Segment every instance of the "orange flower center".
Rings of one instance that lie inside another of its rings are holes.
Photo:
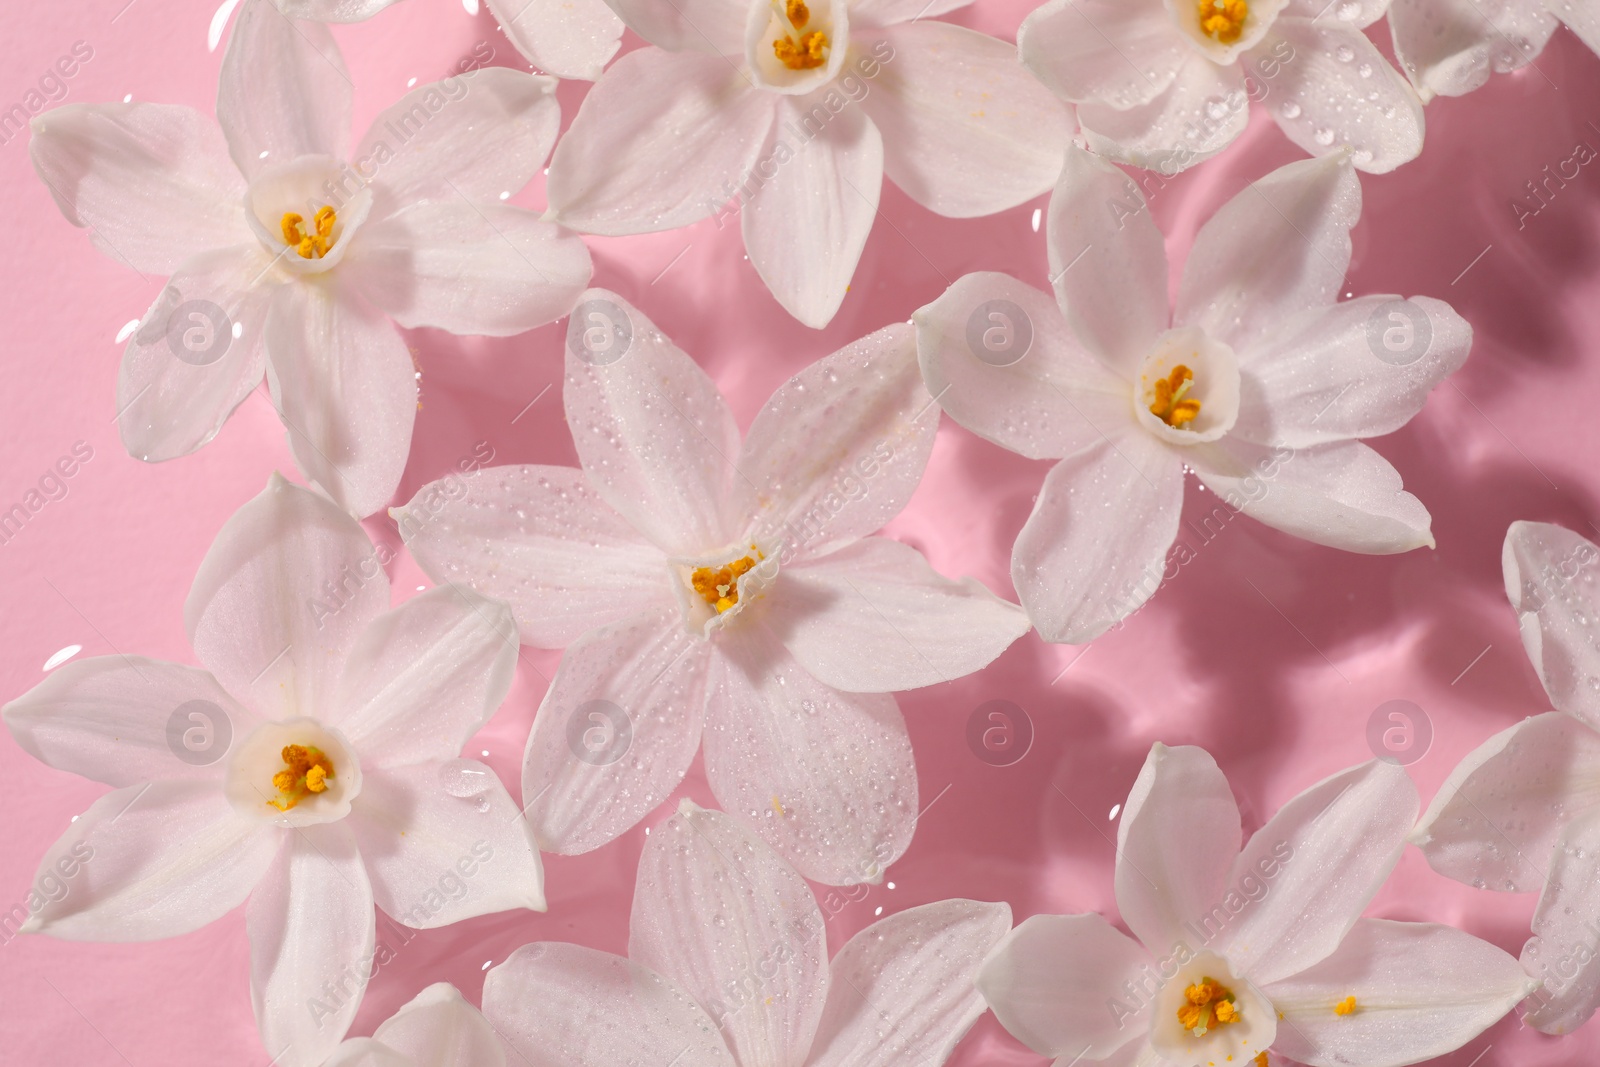
[[[335,210],[330,206],[325,205],[316,212],[313,221],[314,232],[308,233],[304,230],[304,219],[300,214],[292,212],[285,213],[280,221],[284,242],[296,251],[299,256],[306,259],[321,258],[326,255],[332,243],[331,236],[337,217]]]
[[[785,0],[780,8],[778,0],[772,1],[788,31],[773,41],[775,56],[790,70],[814,69],[826,65],[830,43],[827,34],[819,30],[807,31],[811,13],[804,0]]]
[[[734,560],[720,567],[698,567],[691,573],[691,584],[694,590],[720,614],[729,610],[739,602],[738,579],[751,570],[766,557],[752,544],[753,555],[747,555]]]
[[[328,787],[327,779],[335,776],[335,769],[330,759],[317,747],[290,744],[283,747],[280,754],[286,768],[273,775],[272,783],[280,795],[266,802],[281,812],[291,809],[308,796],[324,792]]]
[[[1233,992],[1210,977],[1203,977],[1200,983],[1188,986],[1185,991],[1186,1003],[1179,1007],[1177,1014],[1180,1023],[1197,1037],[1202,1037],[1214,1027],[1235,1022],[1241,1017]]]
[[[1249,13],[1248,0],[1197,0],[1200,29],[1208,36],[1222,44],[1230,44],[1238,40],[1242,33],[1243,25]]]
[[[1154,387],[1154,398],[1148,409],[1166,424],[1175,428],[1182,428],[1200,414],[1201,404],[1198,400],[1185,399],[1194,382],[1193,372],[1184,364],[1174,366],[1167,378],[1156,380]]]

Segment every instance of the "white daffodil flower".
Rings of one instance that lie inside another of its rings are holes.
[[[73,940],[138,941],[175,936],[199,928],[247,901],[253,1006],[264,1046],[280,1067],[319,1066],[341,1042],[371,977],[390,952],[376,944],[374,904],[406,927],[433,928],[492,911],[545,908],[539,855],[516,804],[489,768],[457,754],[505,698],[519,649],[509,608],[453,586],[419,594],[392,611],[383,558],[356,522],[321,495],[273,476],[266,489],[229,518],[200,566],[184,610],[193,649],[206,669],[120,655],[70,662],[2,711],[16,742],[42,762],[115,787],[74,821],[43,859],[41,873],[74,863],[71,891],[36,910],[23,929]]]
[[[1418,156],[1425,136],[1422,104],[1409,84],[1362,31],[1384,14],[1390,0],[1050,0],[1027,17],[1017,33],[1022,61],[1061,97],[1078,105],[1078,118],[1090,148],[1119,161],[1174,174],[1222,151],[1246,129],[1251,101],[1260,101],[1290,140],[1314,156],[1347,150],[1358,169],[1383,174]]]
[[[217,110],[221,130],[188,107],[142,103],[63,106],[33,119],[32,161],[68,221],[87,228],[99,249],[138,271],[172,276],[130,339],[124,355],[116,400],[122,440],[132,456],[154,462],[190,453],[212,439],[232,410],[266,377],[300,470],[355,516],[370,514],[389,502],[405,467],[417,408],[417,373],[406,345],[385,316],[407,327],[432,326],[458,333],[511,335],[561,316],[591,275],[590,258],[581,240],[499,199],[522,188],[548,155],[560,122],[553,81],[502,68],[485,69],[417,88],[383,113],[352,153],[349,142],[352,85],[326,25],[291,22],[267,0],[246,0],[223,62]]]
[[[440,982],[426,988],[377,1027],[371,1038],[355,1038],[343,1042],[323,1067],[506,1067],[507,1059],[502,1041],[479,1011],[462,998],[455,986]]]
[[[937,412],[918,374],[911,327],[892,324],[811,365],[777,389],[742,440],[726,402],[699,366],[618,295],[592,289],[572,314],[563,403],[582,469],[534,465],[491,468],[426,486],[393,516],[424,571],[510,603],[527,644],[567,649],[537,715],[523,763],[524,798],[541,847],[565,854],[588,852],[635,825],[677,786],[704,740],[706,773],[715,796],[811,878],[831,885],[875,881],[910,842],[918,808],[916,772],[905,726],[892,692],[959,678],[986,665],[1028,629],[1024,613],[972,580],[948,581],[905,543],[871,535],[902,509],[921,479],[936,432]]]
[[[519,52],[534,66],[562,78],[595,80],[619,47],[624,24],[603,0],[484,0],[488,10]],[[323,22],[346,23],[367,20],[398,0],[275,0],[279,9],[292,18]],[[478,0],[468,0],[468,7],[475,12]]]
[[[1012,580],[1041,636],[1056,642],[1087,642],[1137,610],[1157,589],[1178,529],[1187,468],[1228,507],[1306,540],[1361,553],[1395,553],[1433,544],[1430,516],[1387,461],[1359,440],[1394,432],[1419,412],[1431,388],[1466,359],[1472,330],[1449,306],[1435,299],[1370,296],[1336,303],[1351,256],[1350,230],[1360,216],[1361,187],[1346,154],[1292,163],[1249,185],[1208,220],[1194,240],[1173,307],[1168,302],[1168,266],[1162,238],[1136,185],[1114,165],[1073,147],[1050,205],[1047,243],[1056,299],[1007,276],[968,274],[914,317],[926,383],[945,411],[970,430],[1025,457],[1057,459],[1013,548]]]
[[[1396,56],[1424,103],[1436,96],[1461,96],[1484,85],[1492,73],[1505,73],[1519,69],[1537,60],[1557,26],[1563,23],[1590,49],[1600,53],[1600,3],[1585,0],[1393,0],[1387,14]]]
[[[1018,926],[983,965],[976,984],[1003,1025],[1024,1044],[1059,1061],[1120,1067],[1267,1067],[1281,1056],[1312,1067],[1398,1067],[1450,1053],[1496,1022],[1537,986],[1507,952],[1461,931],[1441,925],[1359,918],[1400,857],[1419,805],[1415,788],[1399,765],[1374,760],[1335,774],[1289,801],[1241,847],[1241,818],[1227,780],[1203,749],[1156,744],[1132,789],[1118,827],[1115,894],[1131,939],[1097,914],[1033,916]]]
[[[1011,927],[1008,905],[953,898],[885,916],[850,939],[829,963],[823,915],[801,874],[731,817],[687,802],[649,838],[639,862],[626,958],[565,942],[527,944],[486,975],[482,1011],[512,1051],[509,1062],[580,1067],[669,1062],[697,1067],[939,1067],[985,1008],[972,983],[981,960]]]
[[[831,321],[846,293],[877,211],[884,176],[929,210],[951,217],[982,217],[1019,204],[1049,189],[1074,128],[1069,112],[1020,65],[1011,44],[955,25],[923,19],[960,6],[962,0],[614,0],[625,23],[653,45],[622,56],[593,87],[553,156],[547,187],[552,219],[585,233],[617,235],[677,229],[720,212],[737,213],[750,262],[781,305],[804,324],[819,328]]]
[[[1536,715],[1490,738],[1465,758],[1444,783],[1416,831],[1415,839],[1435,871],[1462,882],[1496,891],[1540,893],[1530,938],[1520,956],[1525,969],[1544,983],[1523,1019],[1528,1025],[1549,1034],[1566,1034],[1586,1022],[1600,1005],[1600,640],[1595,629],[1600,623],[1600,547],[1567,528],[1543,523],[1516,522],[1507,530],[1502,559],[1506,592],[1517,613],[1524,646],[1556,711]]]

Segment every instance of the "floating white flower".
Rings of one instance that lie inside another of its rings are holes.
[[[672,1062],[695,1067],[938,1067],[985,1008],[972,979],[985,955],[1011,927],[1008,905],[952,898],[883,917],[848,941],[829,963],[823,915],[799,873],[733,818],[686,802],[651,836],[639,861],[627,958],[571,944],[551,942],[526,945],[487,974],[483,1012],[510,1047],[511,1061],[586,1067]]]
[[[743,439],[723,398],[695,362],[617,295],[592,289],[572,314],[563,403],[582,467],[499,466],[429,485],[393,517],[426,572],[511,603],[526,643],[567,649],[535,720],[523,765],[524,798],[541,847],[566,854],[589,852],[636,824],[678,785],[703,741],[712,792],[811,878],[832,885],[876,880],[910,842],[917,812],[916,772],[904,723],[891,692],[959,678],[987,664],[1028,629],[1023,612],[975,582],[943,579],[911,546],[871,535],[901,510],[921,480],[939,417],[917,371],[912,329],[893,324],[808,367],[776,390]]]
[[[1057,459],[1013,550],[1012,578],[1025,609],[1046,640],[1080,643],[1099,635],[1141,606],[1157,589],[1178,529],[1187,467],[1228,506],[1296,536],[1351,551],[1390,554],[1433,544],[1427,510],[1401,487],[1398,472],[1359,439],[1393,432],[1419,412],[1430,389],[1465,360],[1471,328],[1441,300],[1372,296],[1336,303],[1350,257],[1349,231],[1360,215],[1361,188],[1346,154],[1289,164],[1245,188],[1203,226],[1194,241],[1172,308],[1164,243],[1135,184],[1115,166],[1073,147],[1050,205],[1047,243],[1056,299],[1002,274],[968,274],[914,317],[925,378],[944,409],[968,429],[1026,457]]]
[[[615,235],[675,229],[735,206],[750,261],[778,301],[806,326],[826,326],[842,302],[876,214],[884,175],[928,209],[950,217],[981,217],[1021,203],[1049,189],[1074,126],[1066,109],[1019,64],[1012,45],[961,27],[924,18],[960,6],[960,0],[616,0],[614,6],[629,26],[653,45],[622,56],[589,93],[552,159],[547,190],[553,219],[582,232]]]
[[[624,24],[603,0],[484,0],[488,10],[519,52],[533,65],[558,77],[594,80],[618,49]],[[275,0],[279,9],[292,18],[325,22],[346,23],[366,20],[398,0]],[[476,10],[476,0],[469,0],[469,8]]]
[[[1459,96],[1485,85],[1492,73],[1504,73],[1522,68],[1539,57],[1555,29],[1564,22],[1591,50],[1600,52],[1600,5],[1591,0],[1491,0],[1482,4],[1464,0],[1393,0],[1387,14],[1397,59],[1425,103],[1436,95]]]
[[[463,999],[455,987],[447,983],[437,983],[426,988],[378,1027],[371,1038],[356,1038],[345,1041],[322,1067],[506,1067],[507,1061],[502,1041],[478,1010]]]
[[[979,972],[978,987],[1005,1028],[1044,1055],[1124,1067],[1189,1067],[1194,1064],[1266,1067],[1280,1055],[1313,1067],[1398,1067],[1452,1052],[1494,1023],[1537,986],[1506,952],[1461,931],[1441,925],[1359,918],[1398,860],[1418,809],[1416,790],[1400,766],[1375,760],[1335,774],[1291,800],[1240,848],[1242,820],[1227,781],[1204,749],[1156,744],[1131,791],[1118,828],[1115,889],[1120,916],[1138,940],[1126,936],[1097,914],[1033,916],[1013,930]]]
[[[1600,1004],[1600,790],[1600,647],[1595,628],[1600,616],[1600,548],[1571,530],[1548,524],[1517,521],[1507,530],[1502,559],[1506,592],[1516,610],[1524,645],[1555,710],[1531,717],[1489,739],[1464,759],[1441,787],[1415,834],[1417,842],[1435,870],[1459,881],[1498,891],[1541,893],[1521,962],[1529,973],[1545,981],[1523,1021],[1544,1033],[1568,1033],[1588,1020]]]
[[[119,655],[69,662],[4,710],[4,721],[19,745],[45,763],[115,787],[73,822],[41,862],[41,873],[73,864],[71,891],[37,909],[23,929],[73,940],[138,941],[186,934],[248,901],[252,996],[263,1043],[279,1067],[322,1064],[346,1032],[371,974],[389,958],[375,938],[374,904],[407,927],[431,928],[506,908],[544,909],[540,860],[517,806],[488,766],[457,757],[463,743],[487,721],[510,687],[519,646],[508,608],[453,586],[421,593],[393,611],[382,559],[357,522],[324,498],[276,476],[225,524],[201,565],[184,610],[191,644],[206,669]]]
[[[1078,118],[1090,148],[1119,161],[1174,174],[1223,150],[1246,129],[1251,100],[1262,102],[1287,137],[1315,156],[1346,149],[1360,169],[1382,173],[1415,158],[1422,149],[1424,126],[1421,100],[1361,30],[1384,15],[1389,0],[1050,0],[1024,20],[1017,37],[1023,62],[1065,99],[1078,104]]]
[[[126,346],[116,407],[124,445],[137,458],[156,462],[189,453],[211,440],[233,409],[266,377],[300,469],[353,515],[367,515],[388,503],[405,469],[417,406],[417,373],[406,345],[388,321],[472,334],[511,335],[561,316],[592,273],[582,240],[499,199],[522,188],[548,155],[560,122],[553,80],[495,67],[419,87],[381,114],[353,152],[349,146],[352,83],[325,24],[291,22],[267,0],[246,0],[223,62],[217,109],[222,134],[193,108],[146,103],[63,106],[34,119],[33,164],[70,222],[87,228],[100,250],[138,271],[172,277]]]

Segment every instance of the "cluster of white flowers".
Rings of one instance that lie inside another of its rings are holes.
[[[1600,548],[1561,528],[1518,523],[1506,536],[1504,570],[1528,650],[1557,708],[1495,736],[1457,770],[1419,824],[1417,791],[1399,766],[1374,760],[1312,785],[1245,841],[1229,784],[1204,750],[1155,745],[1119,816],[1115,892],[1126,934],[1098,915],[1034,916],[1013,929],[1008,904],[949,899],[889,915],[828,956],[822,913],[809,885],[876,884],[910,844],[920,808],[913,748],[894,694],[979,672],[1022,636],[1082,644],[1125,622],[1160,586],[1191,473],[1233,510],[1315,543],[1373,555],[1433,546],[1430,514],[1364,439],[1399,430],[1469,354],[1471,327],[1441,300],[1380,294],[1341,300],[1365,172],[1389,172],[1423,150],[1423,104],[1534,60],[1559,21],[1600,45],[1595,1],[1323,0],[1047,0],[1009,43],[939,20],[954,0],[487,0],[506,34],[539,69],[594,82],[564,137],[553,77],[488,66],[412,89],[351,146],[351,79],[326,24],[372,18],[392,0],[243,0],[223,60],[215,124],[190,107],[144,103],[64,105],[33,120],[32,161],[66,218],[121,263],[171,279],[128,340],[115,404],[128,453],[155,462],[200,449],[264,377],[307,487],[276,476],[225,524],[200,565],[183,614],[199,668],[119,655],[67,663],[3,709],[7,729],[39,761],[111,786],[42,858],[42,872],[74,870],[74,891],[30,906],[28,931],[119,942],[177,936],[247,903],[254,1014],[274,1065],[836,1067],[942,1063],[984,1009],[1039,1054],[1114,1067],[1273,1062],[1397,1067],[1456,1050],[1529,997],[1528,1024],[1564,1034],[1600,1006],[1600,947],[1574,955],[1600,921]],[[854,277],[885,179],[945,217],[988,216],[1048,192],[1050,296],[1001,273],[968,273],[912,316],[851,343],[780,385],[743,436],[715,383],[640,310],[591,282],[587,235],[641,234],[737,213],[748,258],[783,309],[811,328],[830,323]],[[585,854],[653,816],[700,756],[720,813],[685,803],[652,833],[638,867],[628,958],[563,943],[528,944],[488,974],[481,1013],[445,983],[426,989],[367,1038],[345,1039],[379,955],[375,908],[417,930],[507,909],[545,909],[541,852]],[[563,403],[580,466],[479,466],[396,501],[417,411],[416,369],[394,325],[505,337],[568,316]],[[1015,605],[877,532],[907,504],[927,467],[941,413],[1008,450],[1054,461],[1012,549]],[[1259,177],[1201,227],[1169,302],[1169,261],[1135,167],[1171,175],[1219,153],[1242,132],[1255,100],[1310,157]],[[1544,891],[1522,961],[1455,928],[1360,917],[1411,841],[1439,872],[1490,890]],[[526,741],[519,804],[489,767],[460,754],[509,693],[522,645],[565,650]],[[386,549],[359,525],[384,509],[435,587],[391,609]],[[549,162],[545,216],[504,203]],[[1362,31],[1387,14],[1402,74]],[[174,708],[203,728],[201,747],[173,743]],[[626,26],[647,42],[612,63]]]

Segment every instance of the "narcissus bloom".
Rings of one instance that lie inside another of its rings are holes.
[[[118,385],[117,408],[122,439],[130,454],[150,462],[174,458],[204,446],[265,375],[301,471],[358,517],[388,503],[404,470],[417,408],[417,372],[406,345],[388,321],[472,334],[513,335],[562,315],[591,275],[590,257],[580,239],[499,200],[524,186],[549,153],[560,123],[553,80],[493,67],[417,88],[380,115],[354,152],[349,145],[352,82],[325,24],[291,22],[267,0],[246,0],[224,57],[217,108],[221,131],[192,108],[148,103],[67,105],[33,120],[32,161],[68,221],[87,228],[100,250],[140,272],[172,276],[127,344]]]
[[[392,611],[382,559],[357,522],[320,495],[274,476],[266,489],[228,520],[201,564],[184,610],[192,647],[206,669],[120,655],[70,662],[2,711],[17,744],[45,763],[115,787],[75,820],[44,858],[41,873],[73,864],[72,891],[42,904],[23,929],[73,940],[136,941],[175,936],[201,927],[248,900],[252,1000],[263,1043],[276,1066],[317,1067],[332,1053],[352,1021],[371,973],[388,960],[375,944],[375,905],[407,927],[430,928],[510,908],[544,909],[540,860],[518,807],[489,768],[457,754],[500,704],[510,686],[519,647],[507,607],[453,586],[419,594]]]
[[[1396,56],[1425,103],[1436,95],[1459,96],[1485,85],[1491,74],[1516,70],[1537,60],[1557,26],[1564,23],[1592,50],[1600,53],[1600,4],[1590,0],[1496,0],[1480,4],[1465,0],[1393,0],[1388,15]]]
[[[520,53],[533,65],[558,77],[595,80],[618,48],[624,24],[603,0],[484,0],[489,11]],[[291,18],[340,23],[363,21],[392,5],[398,0],[276,0],[278,8]],[[470,0],[469,10],[476,11],[476,0]]]
[[[902,509],[921,479],[936,432],[937,412],[917,372],[912,329],[891,324],[805,369],[778,389],[742,439],[727,405],[707,375],[619,295],[592,289],[574,311],[568,342],[564,403],[582,469],[534,465],[491,468],[425,487],[394,515],[411,551],[429,574],[510,603],[527,644],[567,648],[528,738],[523,777],[528,816],[544,849],[569,854],[588,852],[636,824],[677,786],[704,740],[706,773],[714,794],[809,877],[831,885],[875,881],[909,844],[918,810],[916,772],[905,726],[892,693],[961,677],[986,665],[1028,629],[1023,612],[971,579],[953,582],[934,572],[916,549],[872,534]]]
[[[581,1067],[673,1061],[695,1067],[939,1067],[985,1008],[972,979],[985,955],[1011,927],[1008,905],[953,898],[885,916],[849,940],[829,963],[822,912],[800,874],[733,818],[687,803],[651,836],[639,861],[627,958],[563,942],[526,945],[486,975],[483,1000],[485,1015],[514,1052],[511,1061]]]
[[[1030,1048],[1059,1060],[1129,1067],[1190,1067],[1195,1064],[1267,1067],[1280,1055],[1313,1067],[1401,1067],[1452,1052],[1496,1022],[1537,986],[1505,951],[1449,926],[1359,918],[1400,857],[1419,805],[1415,789],[1400,766],[1375,760],[1335,774],[1291,800],[1241,847],[1241,819],[1227,780],[1204,749],[1156,744],[1144,765],[1119,819],[1115,879],[1116,903],[1132,939],[1097,914],[1033,916],[1014,929],[979,972],[978,987],[1003,1025]]]
[[[832,319],[845,295],[875,217],[885,174],[915,201],[944,216],[971,217],[992,214],[1047,191],[1074,126],[1066,109],[1020,65],[1011,44],[951,24],[923,19],[961,6],[957,0],[618,0],[613,5],[630,27],[653,45],[624,55],[594,86],[553,156],[547,185],[552,218],[582,232],[615,235],[669,230],[704,219],[731,205],[738,212],[748,258],[778,301],[805,325],[821,328]]]
[[[507,1060],[503,1043],[479,1011],[463,999],[455,987],[447,983],[437,983],[426,988],[377,1027],[372,1037],[346,1040],[323,1067],[505,1067]]]
[[[1174,174],[1223,150],[1246,129],[1250,100],[1261,101],[1285,134],[1313,156],[1348,150],[1357,168],[1381,174],[1415,158],[1422,148],[1424,128],[1421,100],[1361,30],[1383,16],[1390,0],[1050,0],[1024,20],[1017,36],[1023,62],[1065,99],[1078,104],[1078,117],[1090,148],[1119,161]]]
[[[1442,786],[1416,831],[1416,840],[1434,870],[1465,883],[1497,891],[1541,893],[1521,964],[1545,984],[1532,1000],[1523,1021],[1544,1033],[1566,1034],[1586,1022],[1600,1005],[1600,766],[1600,639],[1595,635],[1600,606],[1600,547],[1570,530],[1551,524],[1516,522],[1507,530],[1502,559],[1506,592],[1517,613],[1523,643],[1555,710],[1534,716],[1490,738],[1463,760]]]
[[[1287,165],[1245,188],[1200,228],[1171,306],[1164,244],[1138,187],[1115,166],[1073,147],[1050,205],[1047,243],[1056,299],[1002,274],[968,274],[914,317],[927,387],[961,425],[1025,457],[1057,459],[1014,546],[1011,575],[1024,607],[1046,640],[1081,643],[1099,635],[1141,606],[1157,589],[1178,530],[1186,468],[1230,507],[1296,536],[1349,551],[1390,554],[1433,544],[1428,511],[1401,487],[1398,472],[1359,439],[1392,433],[1419,412],[1431,388],[1466,359],[1472,330],[1446,303],[1423,297],[1370,296],[1336,303],[1351,256],[1350,230],[1360,215],[1361,187],[1346,153]]]

